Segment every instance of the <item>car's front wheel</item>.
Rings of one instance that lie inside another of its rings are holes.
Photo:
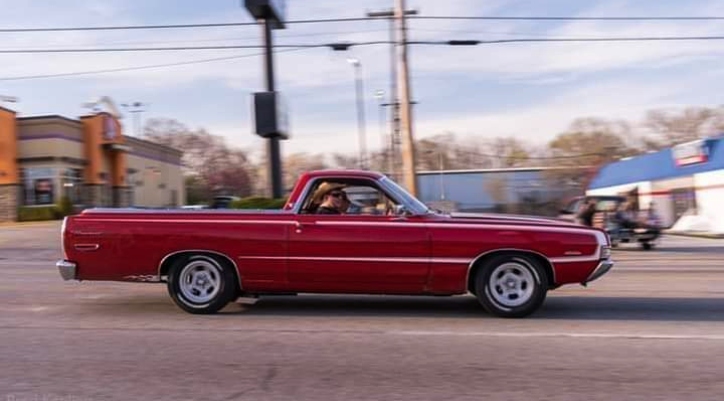
[[[538,309],[545,299],[548,287],[548,282],[546,274],[540,263],[532,258],[522,255],[509,254],[497,256],[487,261],[477,273],[475,284],[475,292],[479,301],[490,314],[502,317],[523,317],[529,315]]]
[[[196,314],[210,314],[215,313],[226,306],[236,294],[235,275],[231,267],[214,257],[207,255],[192,255],[182,258],[175,262],[169,271],[168,290],[171,297],[176,304],[185,311]]]

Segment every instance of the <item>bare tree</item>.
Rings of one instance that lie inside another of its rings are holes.
[[[145,139],[178,149],[183,151],[182,161],[185,174],[199,177],[194,182],[196,194],[199,192],[199,186],[204,185],[208,200],[217,194],[225,193],[240,196],[247,196],[251,194],[251,173],[252,167],[244,150],[229,147],[223,138],[209,133],[202,129],[193,131],[183,124],[173,119],[151,119],[146,124],[144,131]]]
[[[307,171],[324,169],[327,168],[323,155],[317,154],[295,153],[284,157],[284,182],[285,188],[291,188],[296,182],[301,174]]]
[[[494,167],[501,168],[521,167],[527,164],[530,156],[528,151],[520,140],[512,137],[499,137],[492,140],[489,145],[490,156],[493,156],[494,163]]]
[[[631,127],[626,121],[611,121],[595,118],[582,118],[574,121],[566,132],[560,134],[548,144],[549,157],[546,161],[546,166],[558,168],[547,171],[545,175],[549,185],[560,188],[569,188],[580,193],[588,184],[600,167],[614,160],[624,157],[631,156],[638,153],[637,149],[629,144],[627,138],[631,138]]]
[[[721,133],[724,129],[724,105],[717,108],[689,107],[678,111],[674,111],[661,109],[649,111],[643,125],[651,131],[653,135],[642,138],[642,144],[645,150],[657,150],[690,141]]]

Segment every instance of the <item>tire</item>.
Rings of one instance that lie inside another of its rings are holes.
[[[548,288],[548,280],[545,272],[540,263],[529,257],[522,255],[509,254],[495,257],[490,260],[477,272],[475,280],[475,292],[479,301],[488,312],[496,316],[510,318],[526,317],[536,311],[542,304],[545,299]]]
[[[168,289],[169,294],[178,307],[187,312],[194,314],[213,314],[224,308],[230,302],[234,299],[237,294],[236,276],[232,268],[227,264],[212,256],[204,255],[193,255],[179,259],[172,265],[169,272]]]
[[[651,250],[653,248],[653,244],[649,242],[642,242],[641,244],[644,250]]]

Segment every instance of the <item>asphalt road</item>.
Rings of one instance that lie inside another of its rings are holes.
[[[344,400],[723,400],[724,387],[724,241],[666,236],[658,249],[647,253],[631,246],[614,252],[618,264],[612,272],[587,287],[571,286],[552,291],[540,312],[526,319],[501,319],[488,316],[471,296],[441,297],[304,296],[263,298],[254,305],[232,304],[216,316],[196,316],[184,313],[171,302],[163,285],[90,282],[62,282],[52,263],[59,257],[57,223],[21,227],[0,225],[0,400]]]

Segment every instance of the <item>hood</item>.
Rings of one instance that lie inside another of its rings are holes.
[[[586,227],[571,221],[552,217],[533,216],[506,214],[484,213],[465,213],[455,212],[448,215],[453,219],[460,222],[464,222],[468,221],[473,222],[486,222],[493,223],[516,224],[541,225],[547,225],[568,226],[580,228],[586,228]]]

